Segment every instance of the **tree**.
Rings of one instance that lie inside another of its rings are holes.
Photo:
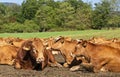
[[[0,26],[6,22],[5,16],[6,14],[6,6],[0,3]]]
[[[112,12],[111,17],[112,18],[108,19],[108,23],[109,27],[115,28],[116,26],[116,28],[120,27],[120,15],[118,15],[113,13]]]
[[[38,0],[24,0],[24,2],[22,4],[22,14],[25,19],[29,19],[30,20],[34,18],[36,13],[38,9],[38,2],[37,4]]]
[[[70,28],[75,25],[72,24],[74,17],[74,9],[71,5],[70,3],[66,2],[62,2],[59,4],[59,8],[57,8],[57,16],[58,20],[56,21],[58,21],[57,26],[58,24],[58,27],[66,28]]]
[[[91,5],[83,2],[79,2],[81,3],[77,2],[79,3],[78,7],[79,6],[76,10],[75,17],[76,22],[75,20],[76,26],[76,28],[80,30],[83,29],[90,29],[91,28],[91,24],[92,20],[91,22],[92,9]]]
[[[110,18],[108,20],[108,26],[113,28],[117,27],[116,28],[120,27],[120,0],[107,0],[109,1],[111,5],[110,4],[111,10],[109,17],[110,15]]]
[[[109,2],[104,0],[103,2],[102,0],[102,3],[95,4],[96,8],[95,6],[95,9],[92,14],[92,28],[95,29],[102,29],[104,27],[108,27],[108,23],[107,25],[109,17],[111,9],[110,7],[110,3]]]
[[[52,7],[45,5],[46,6],[41,6],[37,12],[35,16],[35,20],[38,25],[40,26],[40,30],[38,31],[45,31],[49,30],[55,25],[54,22],[54,12],[55,12]]]

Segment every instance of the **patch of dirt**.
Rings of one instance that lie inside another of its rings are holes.
[[[120,77],[120,73],[116,73],[108,72],[104,73],[102,72],[98,73],[94,73],[86,71],[82,72],[84,71],[77,71],[73,72],[69,71],[69,68],[63,68],[65,67],[60,68],[56,67],[47,67],[42,71],[30,70],[18,69],[14,69],[14,67],[12,66],[4,65],[0,65],[0,77]],[[63,57],[60,55],[59,56],[55,56],[56,60],[61,63],[65,62],[64,61]]]

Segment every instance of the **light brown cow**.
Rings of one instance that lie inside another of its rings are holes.
[[[23,42],[24,42],[28,39],[15,38],[11,41],[11,45],[13,45],[20,48]]]
[[[99,37],[93,37],[93,38],[89,40],[89,42],[97,44],[101,44],[110,46],[116,48],[120,49],[120,43],[119,39],[115,38],[111,39],[107,39]]]
[[[96,44],[91,43],[86,41],[82,41],[81,43],[77,45],[78,49],[79,50],[75,50],[77,51],[72,54],[76,54],[74,55],[81,57],[79,56],[84,56],[87,61],[88,61],[87,65],[93,66],[93,71],[95,72],[104,71],[119,72],[120,72],[120,50],[112,47],[111,46]]]
[[[51,48],[54,43],[54,38],[52,37],[48,38],[45,38],[43,41],[44,46],[46,46],[46,49],[51,49]],[[56,50],[51,50],[53,55],[57,55],[60,54],[60,51]]]
[[[69,37],[63,37],[59,36],[61,37],[56,38],[52,44],[51,48],[54,50],[56,50],[60,51],[65,60],[65,63],[62,65],[65,67],[70,67],[74,65],[75,64],[72,62],[74,60],[74,58],[72,54],[72,52],[76,51],[75,50],[75,47],[78,42],[77,40],[74,40]],[[74,64],[70,64],[72,63],[73,63]]]
[[[93,38],[89,39],[89,42],[97,44],[101,44],[110,43],[114,41],[112,40],[108,40],[103,37],[91,37]]]
[[[4,46],[0,46],[0,64],[4,64],[13,65],[15,59],[17,54],[18,48],[14,46],[10,45],[2,45]]]

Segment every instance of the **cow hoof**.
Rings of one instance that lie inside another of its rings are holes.
[[[12,63],[8,63],[8,65],[12,66],[14,64]]]
[[[11,61],[9,61],[8,65],[13,65],[15,60],[14,59]]]
[[[99,70],[94,68],[94,73],[99,73],[101,71]]]
[[[58,63],[53,64],[55,63],[51,63],[50,66],[53,67],[62,67],[62,65]]]
[[[102,72],[108,72],[108,70],[107,70],[103,67],[99,70]]]
[[[64,63],[63,66],[67,68],[70,66],[66,63]]]
[[[70,68],[70,71],[78,71],[80,67],[81,66],[74,66]]]
[[[14,68],[19,69],[21,68],[20,64],[18,63],[16,63],[14,67]]]
[[[61,64],[57,63],[56,66],[59,67],[63,67]]]

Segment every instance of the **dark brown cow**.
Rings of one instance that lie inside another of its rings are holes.
[[[56,64],[56,66],[60,66],[55,60],[53,55],[52,55],[48,49],[47,51],[43,45],[42,41],[38,38],[36,38],[32,40],[28,40],[23,43],[22,46],[18,52],[17,57],[15,61],[15,68],[29,69],[33,69],[40,70],[41,68],[41,70],[45,68],[47,65],[51,63],[52,65],[53,63],[55,67]]]
[[[120,50],[106,45],[95,44],[85,41],[81,42],[78,46],[77,44],[78,50],[75,50],[77,51],[72,54],[76,54],[74,55],[81,57],[79,56],[84,56],[87,61],[88,61],[87,65],[89,65],[93,66],[93,71],[95,72],[104,71],[119,72],[120,72]],[[83,64],[84,66],[84,63]]]
[[[10,45],[2,45],[4,46],[0,46],[0,64],[4,64],[13,65],[15,59],[17,54],[18,48],[14,46]]]
[[[22,45],[20,49],[17,54],[17,56],[15,60],[15,68],[28,69],[34,69],[37,64],[36,60],[37,54],[36,50],[33,48],[32,41],[28,41],[30,40],[26,41],[25,41]]]

